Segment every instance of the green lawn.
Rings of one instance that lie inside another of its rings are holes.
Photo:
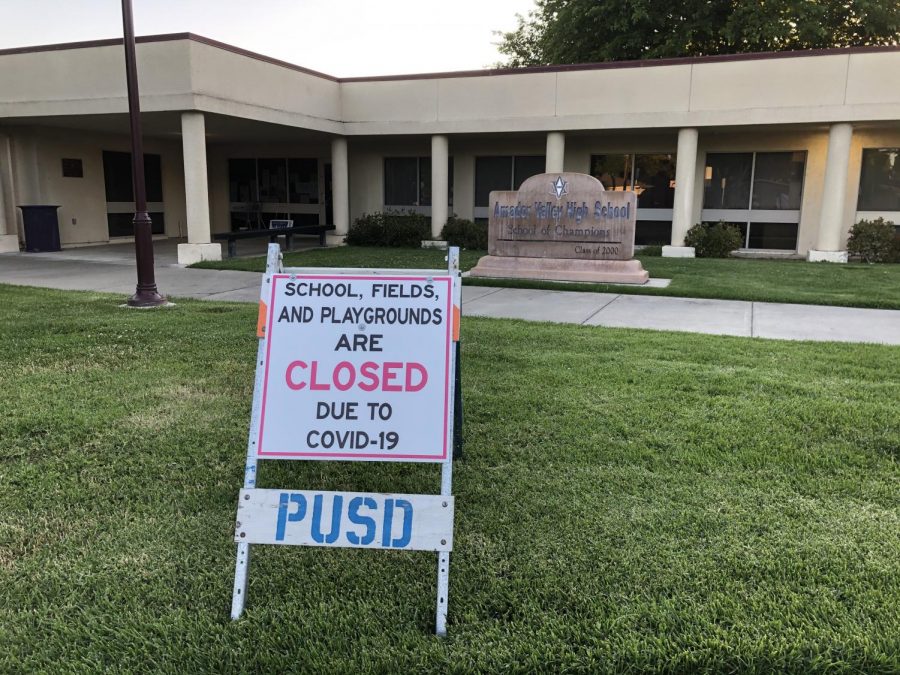
[[[284,257],[284,266],[397,268],[446,269],[446,251],[431,249],[407,249],[403,248],[344,246],[324,249],[320,248],[294,252],[285,252]],[[226,269],[261,272],[265,270],[265,256],[234,258],[221,261],[196,263],[190,267],[213,269]],[[486,251],[462,251],[460,263],[464,271],[474,266]]]
[[[465,318],[463,340],[466,459],[455,466],[456,547],[451,560],[450,633],[446,641],[433,637],[435,554],[266,547],[255,548],[246,615],[236,624],[229,620],[234,551],[232,536],[237,493],[241,484],[256,344],[254,306],[183,300],[172,310],[134,311],[118,308],[119,296],[0,287],[0,628],[0,672],[470,672],[474,671],[898,673],[900,663],[900,349],[885,346],[783,342]],[[436,493],[440,474],[436,466],[277,461],[262,465],[259,486]]]
[[[651,257],[638,257],[653,278],[673,279],[671,285],[665,289],[602,284],[562,284],[552,282],[466,278],[465,285],[506,286],[524,288],[543,288],[601,292],[811,304],[900,309],[900,265],[870,265],[859,263],[842,265],[791,260],[713,259],[682,259]],[[285,254],[285,265],[292,266],[377,267],[444,267],[444,251],[356,247],[340,247]],[[195,264],[194,267],[264,271],[265,258],[255,257]],[[481,251],[462,251],[461,269],[469,270],[485,252]]]

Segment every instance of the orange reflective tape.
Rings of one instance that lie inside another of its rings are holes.
[[[454,305],[453,310],[453,341],[459,341],[460,336],[461,311],[459,306]]]
[[[267,315],[267,305],[261,299],[259,303],[257,327],[257,332],[256,330],[257,337],[261,338],[265,337],[265,330]]]

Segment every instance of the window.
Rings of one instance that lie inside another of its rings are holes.
[[[512,190],[512,156],[495,156],[493,157],[476,157],[475,166],[475,207],[489,207],[489,193],[494,190]]]
[[[545,156],[539,155],[537,156],[517,156],[513,157],[513,189],[518,190],[526,179],[545,172],[546,164]]]
[[[900,211],[900,148],[877,148],[863,150],[859,195],[857,209],[861,211]]]
[[[256,159],[229,159],[228,163],[229,169],[229,198],[231,202],[254,202],[258,201],[256,174]]]
[[[721,153],[708,155],[706,164],[704,194],[704,207],[710,209],[748,209],[750,195],[753,153]]]
[[[740,226],[745,248],[796,250],[806,152],[751,152],[747,153],[711,153],[707,155],[704,179],[704,202],[701,218],[705,221],[724,221]]]
[[[431,157],[397,157],[384,159],[384,206],[389,207],[430,207],[432,195]],[[448,204],[453,205],[453,161],[451,156],[448,161]]]
[[[633,189],[638,195],[637,208],[649,209],[672,209],[674,202],[675,172],[675,156],[671,154],[652,154],[642,155],[634,155]]]
[[[591,175],[599,180],[607,191],[633,191],[637,194],[638,218],[635,230],[635,245],[668,244],[671,239],[671,226],[674,197],[676,155],[668,153],[634,154],[617,154],[591,155]]]
[[[757,153],[754,173],[753,190],[753,202],[751,208],[756,209],[785,210],[800,210],[805,156],[803,152]]]
[[[419,159],[414,157],[407,158],[384,158],[384,204],[395,206],[416,206],[419,202]]]
[[[607,191],[628,191],[632,189],[633,170],[632,165],[632,155],[617,155],[592,155],[591,160],[591,175],[599,180]]]
[[[320,173],[323,167],[317,158],[230,158],[228,162],[229,178],[230,223],[232,231],[265,228],[271,219],[292,219],[297,224],[324,224],[328,212],[329,184],[330,176]],[[320,196],[320,186],[324,180],[326,204],[322,204]]]
[[[259,201],[271,203],[288,203],[287,191],[287,171],[285,158],[257,160],[257,171],[258,179]]]
[[[518,189],[527,178],[545,172],[546,158],[542,155],[532,155],[512,156],[494,156],[476,157],[475,164],[475,207],[489,207],[489,192],[496,190],[509,190]]]
[[[107,205],[107,220],[109,237],[133,236],[134,197],[132,177],[131,154],[127,152],[103,151],[103,159],[104,181]],[[163,201],[161,163],[161,155],[151,154],[144,154],[144,166],[146,195],[153,234],[163,234],[165,226],[163,213],[161,209]]]
[[[134,202],[131,153],[103,151],[104,180],[107,202]],[[146,196],[148,202],[163,202],[162,192],[161,159],[159,155],[151,154],[144,154],[144,165]]]
[[[318,171],[318,161],[313,158],[308,159],[288,159],[288,202],[296,204],[319,204]]]

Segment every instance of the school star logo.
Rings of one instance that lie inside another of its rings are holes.
[[[561,197],[568,194],[568,183],[561,177],[563,176],[558,176],[556,180],[551,183],[552,189],[550,194],[555,194],[558,201]]]

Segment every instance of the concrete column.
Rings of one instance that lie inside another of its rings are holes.
[[[178,245],[178,263],[189,264],[205,260],[221,260],[221,243],[211,243],[205,128],[205,119],[202,112],[183,112],[181,116],[185,197],[188,243]]]
[[[348,146],[346,138],[338,136],[332,139],[331,148],[332,178],[332,209],[335,228],[326,238],[329,245],[341,245],[345,243],[345,238],[348,233],[350,220]]]
[[[16,222],[11,207],[12,192],[10,179],[12,170],[11,161],[10,141],[8,136],[0,135],[0,253],[15,252],[19,251],[19,245]],[[7,198],[7,191],[10,196]]]
[[[816,248],[808,250],[808,260],[814,262],[822,261],[833,262],[848,262],[848,253],[842,247],[846,201],[848,171],[853,130],[850,123],[837,123],[830,126],[819,229],[817,239]]]
[[[565,141],[565,135],[561,132],[548,132],[546,140],[546,154],[545,173],[560,173],[564,171]]]
[[[678,133],[676,164],[676,182],[674,198],[671,245],[663,247],[662,256],[667,257],[695,257],[694,247],[685,247],[685,237],[688,230],[693,224],[695,190],[697,170],[698,146],[698,130],[694,128],[681,128]]]
[[[449,181],[449,145],[447,136],[441,135],[434,135],[431,139],[431,187],[432,191],[431,198],[431,240],[440,240],[441,232],[448,219]]]

